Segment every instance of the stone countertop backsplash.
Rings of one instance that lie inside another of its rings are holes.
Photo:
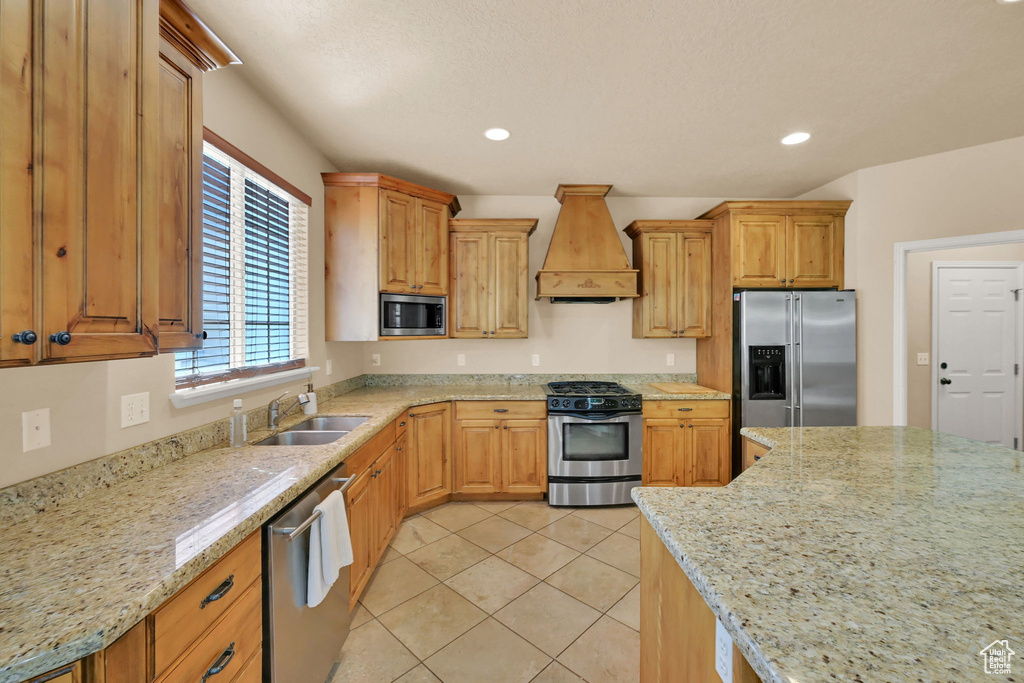
[[[1009,638],[1011,647],[1024,642],[1024,453],[916,428],[879,427],[744,429],[742,434],[773,449],[729,485],[719,489],[639,488],[632,492],[639,507],[758,675],[765,681],[921,681],[1015,680],[1009,676],[985,676],[980,651],[994,641]]]
[[[362,377],[318,390],[319,415],[359,415],[371,418],[336,443],[316,446],[250,446],[227,449],[225,420],[0,490],[0,683],[20,681],[103,649],[219,559],[411,406],[453,400],[544,400],[541,384],[438,383],[427,385],[366,386]],[[310,418],[300,412],[286,417],[278,432]],[[250,445],[271,435],[272,430],[256,428],[248,433]],[[265,424],[266,407],[249,412],[249,424]],[[617,380],[639,387],[634,376],[615,376]],[[692,376],[671,375],[670,381],[690,381]],[[660,375],[649,381],[667,381]]]

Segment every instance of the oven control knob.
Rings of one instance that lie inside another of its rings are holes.
[[[568,408],[570,405],[570,400],[568,399],[564,399],[562,403],[563,407]]]
[[[552,399],[551,402],[551,407],[556,408],[559,406],[559,400],[557,399]]]
[[[587,409],[589,404],[587,399],[579,399],[575,401],[575,409]]]

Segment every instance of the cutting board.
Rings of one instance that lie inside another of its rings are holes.
[[[666,383],[651,383],[651,386],[663,392],[670,394],[689,394],[712,393],[720,393],[718,391],[690,383],[676,383],[668,382]]]

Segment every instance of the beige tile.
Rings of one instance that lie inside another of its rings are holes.
[[[410,552],[440,539],[450,534],[448,530],[421,516],[416,516],[403,521],[390,544],[394,549],[403,554]]]
[[[569,515],[542,529],[538,533],[543,535],[578,551],[585,551],[610,535],[612,531],[600,525],[585,520],[574,515]]]
[[[373,620],[354,630],[350,633],[341,651],[337,668],[332,683],[372,683],[391,682],[417,666],[420,661],[377,621]]]
[[[640,542],[621,533],[615,533],[589,550],[586,554],[617,568],[639,577],[640,573]]]
[[[451,531],[455,532],[490,517],[493,513],[469,503],[452,503],[424,513],[423,516]]]
[[[604,615],[599,621],[565,651],[557,660],[589,683],[631,683],[640,681],[639,667],[640,661],[640,638],[639,633]]]
[[[578,509],[572,514],[586,520],[599,524],[609,529],[617,530],[639,516],[639,512],[635,505],[627,506],[605,507],[594,507]]]
[[[504,606],[538,583],[538,579],[500,559],[493,556],[446,580],[445,584],[490,614]]]
[[[385,564],[403,555],[393,547],[389,545],[378,564]]]
[[[528,683],[552,661],[548,656],[493,619],[488,619],[483,622],[427,660],[425,664],[445,683]]]
[[[409,560],[403,557],[377,568],[370,580],[361,600],[364,607],[376,617],[384,613],[438,583],[436,579]]]
[[[441,683],[439,679],[431,673],[425,665],[421,664],[397,680],[395,683]]]
[[[538,534],[534,534],[498,552],[497,556],[541,579],[543,579],[577,557],[580,553],[557,542]]]
[[[473,504],[485,510],[495,514],[503,511],[520,504],[520,501],[474,501]]]
[[[379,621],[422,661],[486,618],[487,614],[448,587],[439,584],[380,616]]]
[[[549,506],[546,502],[526,502],[499,513],[500,516],[524,527],[536,531],[571,513],[573,509],[558,508]]]
[[[567,669],[556,661],[552,663],[534,679],[531,683],[584,683],[583,680]]]
[[[602,612],[607,610],[639,582],[636,577],[587,556],[583,555],[567,565],[546,579],[548,583]]]
[[[601,613],[545,583],[541,583],[530,590],[494,614],[494,618],[552,657],[557,656],[592,625],[600,617]]]
[[[622,623],[637,631],[640,631],[640,587],[639,583],[606,613]]]
[[[624,534],[632,538],[639,539],[641,532],[641,517],[639,516],[619,529],[619,533]]]
[[[527,529],[497,516],[493,516],[483,521],[461,530],[457,533],[465,539],[493,553],[498,551],[528,536],[531,532]]]
[[[491,553],[454,534],[409,553],[406,557],[441,581],[446,579],[489,557]]]
[[[355,629],[373,618],[373,617],[365,607],[361,603],[357,603],[356,607],[352,612],[350,622],[350,629]]]

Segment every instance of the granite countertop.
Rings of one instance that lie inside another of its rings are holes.
[[[544,400],[542,386],[441,385],[361,388],[321,404],[319,415],[363,415],[371,418],[336,443],[317,446],[250,446],[237,449],[215,448],[193,454],[0,529],[0,683],[20,681],[68,663],[106,647],[226,553],[411,406],[450,400]],[[301,413],[289,416],[281,424],[282,430],[309,418]],[[250,444],[273,434],[264,428],[250,433]]]
[[[685,393],[668,393],[650,384],[634,384],[624,385],[642,394],[643,400],[731,400],[731,394],[693,385],[695,390]]]
[[[758,675],[765,681],[784,683],[820,681],[920,681],[1015,680],[1012,676],[984,675],[980,651],[994,641],[1009,638],[1011,647],[1021,652],[1024,634],[1024,453],[916,428],[876,427],[744,429],[743,433],[773,450],[725,488],[715,489],[633,489],[634,499]]]

